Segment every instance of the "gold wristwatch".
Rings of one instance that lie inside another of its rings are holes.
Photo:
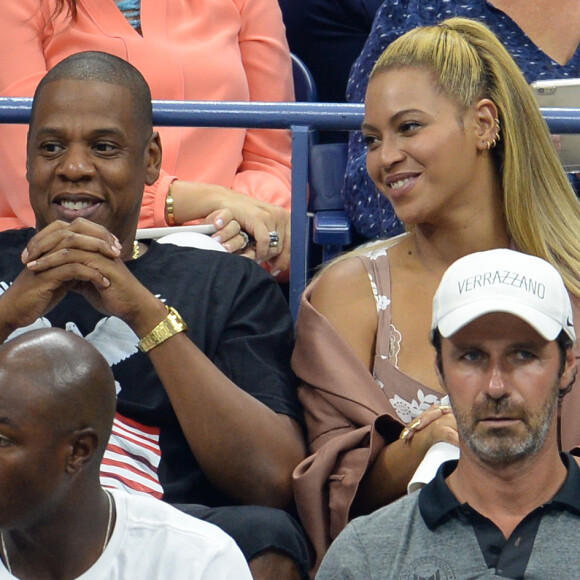
[[[174,308],[166,306],[168,313],[166,317],[158,324],[145,336],[139,341],[138,346],[141,351],[146,353],[169,338],[181,332],[187,331],[187,325],[180,315]]]

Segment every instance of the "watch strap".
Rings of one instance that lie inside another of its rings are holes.
[[[166,307],[168,311],[167,316],[139,341],[138,346],[141,351],[146,353],[173,336],[181,332],[187,331],[187,325],[177,311],[172,307]]]

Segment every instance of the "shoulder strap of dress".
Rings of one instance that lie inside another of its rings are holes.
[[[389,351],[391,328],[391,299],[390,301],[391,290],[390,269],[387,250],[384,247],[359,256],[368,273],[374,296],[377,308],[378,320],[378,328],[376,346],[376,355],[388,356]]]

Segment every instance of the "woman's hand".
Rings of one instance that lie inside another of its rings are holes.
[[[399,438],[412,445],[422,458],[431,446],[436,443],[442,441],[459,446],[456,421],[450,406],[446,405],[434,405],[412,421],[408,426],[403,429]]]
[[[263,202],[221,186],[179,181],[174,182],[172,189],[175,222],[180,224],[202,218],[203,222],[213,224],[217,231],[211,236],[220,242],[227,251],[240,254],[260,262],[267,262],[273,275],[278,275],[288,269],[290,261],[290,212],[284,208]],[[246,244],[246,234],[249,238]]]
[[[216,232],[211,236],[220,242],[228,252],[234,252],[258,261],[269,263],[273,275],[288,268],[290,261],[290,213],[283,208],[253,200],[250,205],[244,204],[230,207],[212,212],[203,222],[215,224]],[[244,233],[248,236],[247,243]]]
[[[399,438],[382,449],[360,484],[350,512],[351,516],[366,514],[390,503],[406,493],[408,484],[430,447],[436,443],[442,441],[458,446],[459,445],[455,418],[450,407],[446,405],[434,405],[413,420],[403,430]]]

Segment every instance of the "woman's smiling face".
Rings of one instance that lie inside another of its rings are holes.
[[[441,213],[469,201],[470,188],[474,177],[474,166],[479,154],[477,144],[481,140],[476,129],[475,110],[460,111],[456,102],[441,91],[430,71],[421,67],[404,67],[381,72],[369,82],[365,104],[365,117],[362,129],[367,145],[367,170],[377,187],[391,202],[399,218],[407,224],[417,224],[437,220]]]

